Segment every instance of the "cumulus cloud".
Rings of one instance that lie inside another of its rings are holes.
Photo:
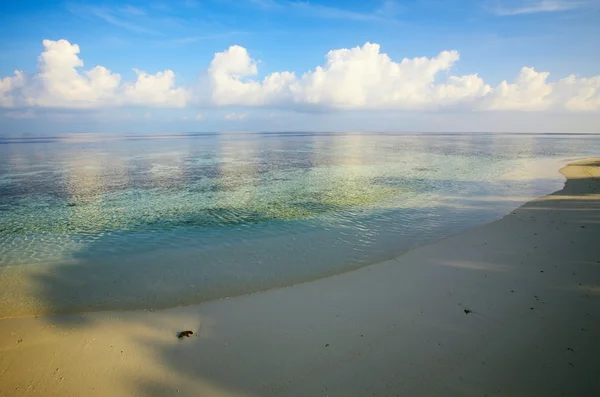
[[[184,107],[189,99],[189,94],[187,90],[181,87],[175,88],[175,75],[173,71],[169,70],[152,75],[144,72],[137,69],[133,69],[137,75],[137,80],[133,83],[128,83],[124,84],[123,91],[125,101],[132,104],[181,107]]]
[[[590,78],[579,78],[573,75],[553,83],[548,81],[549,73],[526,67],[522,69],[515,82],[511,83],[504,81],[494,88],[489,85],[477,74],[457,76],[449,75],[450,70],[460,58],[458,51],[443,51],[434,57],[405,58],[397,62],[381,51],[379,44],[367,43],[361,47],[333,50],[327,53],[324,64],[298,77],[293,72],[278,72],[267,75],[261,80],[254,78],[258,73],[258,62],[252,59],[245,48],[236,45],[216,54],[208,71],[213,102],[218,105],[291,107],[298,109],[396,109],[400,110],[452,108],[479,110],[501,110],[542,111],[552,109],[559,109],[571,111],[600,111],[598,76]]]
[[[0,79],[0,107],[13,107],[15,103],[14,102],[14,97],[10,94],[14,91],[22,87],[24,82],[24,74],[20,71],[15,71],[13,76],[8,76],[4,78]]]
[[[258,74],[257,62],[251,59],[246,49],[236,45],[223,52],[215,54],[208,70],[212,100],[215,105],[237,105],[250,106],[275,104],[279,101],[286,101],[289,94],[289,83],[295,82],[295,76],[292,72],[274,73],[269,75],[261,82],[247,78]]]
[[[508,83],[506,80],[501,82],[491,95],[487,107],[491,109],[506,110],[542,110],[547,109],[550,105],[550,97],[552,93],[552,87],[546,81],[549,76],[548,72],[540,73],[536,72],[534,68],[524,67],[521,71],[514,83]]]
[[[165,107],[183,107],[192,105],[234,107],[240,108],[259,107],[317,111],[337,109],[398,110],[429,110],[444,109],[484,111],[541,111],[556,110],[578,112],[600,112],[600,75],[587,78],[572,75],[552,82],[550,73],[538,71],[531,67],[524,67],[512,82],[503,81],[494,88],[477,74],[453,75],[452,69],[461,57],[457,51],[443,51],[434,56],[394,60],[375,43],[368,43],[354,48],[332,50],[327,53],[323,64],[300,75],[290,71],[275,72],[259,78],[259,61],[252,58],[246,48],[236,45],[215,54],[201,83],[188,87],[176,86],[174,71],[168,70],[152,74],[134,68],[136,80],[122,83],[120,75],[98,65],[86,71],[79,56],[79,47],[64,40],[55,41],[44,40],[44,50],[38,60],[38,73],[28,76],[18,70],[11,76],[0,79],[0,107],[24,108],[45,107],[86,108],[126,105]],[[230,113],[225,117],[230,120],[242,120],[246,113]]]
[[[549,72],[538,72],[533,68],[523,66],[514,83],[502,82],[497,87],[486,99],[484,108],[494,110],[541,111],[552,109],[571,111],[600,111],[600,75],[590,78],[579,78],[574,75],[561,79],[556,82],[548,82]]]
[[[43,44],[45,51],[38,57],[38,74],[33,77],[31,82],[24,91],[24,99],[28,105],[47,107],[90,107],[110,100],[115,94],[120,82],[120,75],[111,73],[107,68],[97,66],[87,71],[79,72],[78,68],[83,67],[83,62],[78,56],[80,51],[78,45],[72,44],[65,40],[53,41],[44,39]]]
[[[87,70],[80,70],[85,65],[79,56],[80,50],[78,44],[72,44],[66,40],[43,40],[44,50],[38,58],[38,73],[27,78],[21,71],[15,72],[15,76],[2,79],[0,85],[0,105],[5,107],[12,106],[87,108],[128,104],[154,106],[180,107],[185,106],[188,96],[186,89],[175,87],[174,74],[170,69],[153,75],[136,70],[137,78],[135,82],[121,84],[121,76],[99,65]]]
[[[381,53],[379,44],[367,43],[361,47],[328,51],[324,65],[317,67],[298,78],[291,72],[278,72],[267,75],[261,82],[250,78],[258,73],[257,62],[251,59],[244,47],[232,46],[226,51],[216,54],[209,69],[213,100],[215,104],[252,106],[271,105],[319,105],[332,108],[364,108],[368,109],[389,108],[425,108],[457,102],[468,98],[485,95],[491,90],[478,75],[452,76],[443,84],[435,84],[436,77],[442,72],[449,70],[460,57],[457,51],[444,51],[432,58],[403,59],[400,63],[392,61],[387,54]]]
[[[444,51],[432,58],[425,57],[410,59],[406,58],[398,62],[392,61],[387,54],[381,53],[379,44],[366,43],[363,47],[330,51],[326,57],[326,63],[307,73],[292,87],[295,102],[322,103],[335,108],[398,108],[409,109],[434,107],[462,100],[469,97],[484,95],[490,90],[477,75],[451,77],[443,84],[436,84],[435,79],[441,73],[449,70],[460,57],[457,51]]]

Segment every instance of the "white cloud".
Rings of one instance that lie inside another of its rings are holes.
[[[248,82],[243,82],[242,78],[256,75],[258,72],[256,62],[251,59],[246,49],[240,46],[235,45],[230,47],[227,51],[216,53],[209,67],[208,72],[211,84],[212,98],[213,102],[218,105],[227,105],[236,104],[249,105],[258,103],[261,89],[260,84],[254,81]]]
[[[488,109],[507,110],[512,110],[537,111],[547,109],[551,104],[550,97],[552,93],[552,87],[546,81],[549,75],[547,72],[538,73],[533,68],[523,67],[514,84],[503,81],[499,84],[489,98]]]
[[[216,105],[249,106],[266,106],[301,109],[395,109],[400,110],[454,108],[477,110],[503,110],[542,111],[552,109],[575,111],[600,111],[598,97],[600,93],[599,76],[588,78],[571,76],[554,83],[548,81],[549,73],[536,71],[532,68],[523,68],[514,83],[504,81],[494,88],[489,85],[477,74],[459,76],[447,75],[460,57],[458,51],[443,51],[434,57],[406,58],[398,62],[393,61],[387,54],[381,53],[379,44],[367,43],[361,47],[328,51],[324,64],[298,77],[292,72],[276,72],[268,75],[260,81],[251,77],[258,75],[258,62],[252,59],[245,48],[233,45],[226,51],[216,54],[209,69],[212,99]]]
[[[15,90],[22,87],[24,83],[24,74],[20,71],[15,71],[13,76],[8,76],[4,78],[0,79],[0,107],[14,107],[14,97],[10,94]]]
[[[275,73],[270,74],[261,82],[246,78],[257,75],[258,71],[257,62],[251,59],[246,49],[239,46],[231,46],[228,50],[215,54],[208,70],[212,100],[215,105],[234,105],[253,106],[274,104],[280,101],[285,101],[289,93],[289,84],[296,80],[292,72]]]
[[[39,73],[34,76],[32,83],[25,89],[25,99],[28,105],[48,107],[92,107],[99,103],[109,101],[114,95],[119,85],[121,75],[111,73],[107,68],[97,66],[90,70],[79,73],[78,68],[83,67],[83,62],[78,56],[80,50],[78,45],[72,44],[65,40],[53,41],[44,39],[43,44],[45,50],[38,58]]]
[[[600,75],[590,78],[579,78],[573,75],[554,82],[548,82],[549,72],[537,72],[534,68],[524,67],[514,83],[502,82],[496,88],[486,99],[485,108],[495,110],[540,111],[554,109],[572,111],[600,111]]]
[[[137,76],[135,83],[127,83],[123,86],[124,100],[128,103],[144,105],[149,105],[173,107],[184,107],[189,99],[189,93],[183,88],[175,88],[175,75],[173,71],[167,70],[151,75],[137,69],[133,69]]]
[[[449,78],[444,84],[435,84],[435,78],[442,72],[449,70],[460,57],[457,51],[444,51],[432,58],[425,57],[410,59],[406,58],[399,62],[392,61],[387,54],[380,53],[380,45],[367,43],[362,47],[330,51],[327,55],[325,65],[303,75],[299,82],[293,88],[295,102],[322,103],[335,108],[401,108],[406,109],[434,107],[461,100],[467,97],[483,95],[489,91],[489,87],[483,84],[483,80],[474,75]]]
[[[0,80],[0,108],[90,108],[124,106],[161,107],[184,107],[196,104],[206,107],[217,106],[244,108],[263,107],[305,111],[325,111],[333,109],[388,110],[432,110],[441,109],[489,111],[543,111],[554,110],[578,112],[600,112],[600,75],[589,77],[570,76],[551,82],[549,72],[539,72],[530,67],[524,67],[513,82],[504,81],[494,88],[476,74],[454,75],[450,72],[460,58],[458,51],[443,51],[432,57],[406,58],[396,61],[381,51],[379,44],[367,43],[356,48],[331,50],[326,54],[324,63],[300,75],[289,71],[275,72],[258,79],[260,62],[252,58],[245,47],[234,46],[215,54],[207,70],[206,79],[194,86],[178,87],[175,83],[175,74],[171,69],[152,74],[135,69],[136,80],[122,83],[120,75],[98,65],[86,71],[79,56],[80,47],[65,40],[43,40],[44,50],[38,60],[39,73],[28,76],[19,71]],[[230,113],[225,118],[231,120],[243,120],[247,113]],[[201,119],[201,114],[189,118]]]
[[[571,111],[600,111],[600,75],[590,78],[581,78],[571,75],[557,82],[554,89],[554,97],[557,103],[564,104],[565,109]]]
[[[332,50],[326,56],[326,62],[298,78],[291,72],[278,72],[267,75],[261,82],[247,78],[258,73],[256,61],[252,60],[243,47],[233,46],[224,52],[216,54],[209,70],[212,84],[212,97],[215,104],[226,105],[257,106],[265,105],[320,106],[331,108],[365,108],[369,109],[392,108],[426,108],[444,105],[470,98],[484,95],[491,90],[478,75],[451,77],[443,84],[435,84],[436,77],[442,72],[449,70],[459,58],[457,51],[444,51],[432,58],[422,57],[395,62],[381,52],[378,44],[367,43],[363,46],[347,49]]]
[[[82,71],[83,62],[79,57],[80,50],[78,45],[72,44],[66,40],[43,40],[44,50],[38,58],[38,73],[26,79],[22,72],[16,71],[14,77],[6,77],[0,81],[0,107],[16,106],[82,108],[122,105],[136,105],[178,107],[185,106],[189,95],[185,89],[175,87],[174,73],[168,70],[152,75],[136,70],[137,78],[135,82],[121,84],[121,76],[101,66]]]

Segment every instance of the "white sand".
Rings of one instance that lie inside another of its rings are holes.
[[[118,312],[0,320],[0,396],[230,396],[234,395],[265,396],[600,396],[600,160],[586,160],[560,170],[569,179],[561,192],[530,202],[497,222],[414,250],[392,260],[341,275],[291,287],[193,306],[156,311]],[[190,338],[178,340],[175,333],[188,328],[196,333]]]

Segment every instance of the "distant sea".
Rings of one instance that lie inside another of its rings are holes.
[[[528,200],[561,189],[564,179],[557,170],[569,161],[600,154],[600,135],[554,134],[424,134],[308,133],[202,133],[150,135],[82,134],[42,136],[7,134],[0,137],[0,317],[107,309],[147,309],[189,304],[321,278],[391,258],[417,245],[439,239],[499,218]]]

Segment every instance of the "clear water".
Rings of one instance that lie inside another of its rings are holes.
[[[529,199],[560,189],[564,180],[557,170],[567,161],[600,153],[600,135],[513,135],[479,134],[449,135],[276,133],[254,134],[220,134],[142,135],[127,136],[75,134],[55,137],[18,135],[0,136],[0,317],[81,310],[152,308],[194,303],[319,278],[393,257],[417,244],[448,236],[470,227],[495,220]]]

